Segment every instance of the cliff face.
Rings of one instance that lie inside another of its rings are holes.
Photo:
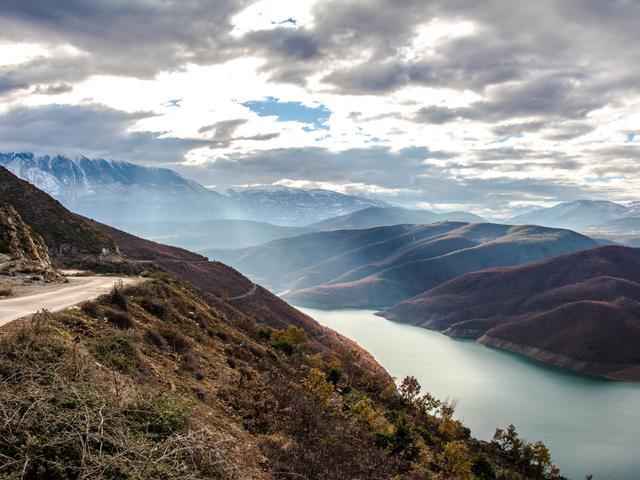
[[[0,274],[11,275],[22,273],[46,276],[50,278],[56,276],[49,256],[47,246],[39,235],[33,232],[31,228],[25,223],[13,207],[7,204],[0,203]]]
[[[67,210],[58,202],[45,193],[28,183],[18,178],[2,166],[0,169],[0,198],[14,208],[33,231],[42,237],[49,250],[49,254],[54,262],[58,258],[81,258],[108,259],[115,260],[119,258],[119,252],[114,242],[87,223],[85,219]]]

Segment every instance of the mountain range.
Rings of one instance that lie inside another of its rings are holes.
[[[233,250],[205,250],[205,255],[228,263],[277,291],[285,291],[284,298],[298,305],[327,308],[388,306],[406,299],[462,274],[486,268],[520,264],[598,246],[593,240],[583,235],[567,230],[533,226],[515,226],[485,223],[441,222],[427,225],[398,225],[360,230],[344,230],[312,233],[292,238],[277,240],[260,246]]]
[[[473,223],[485,222],[486,220],[481,217],[471,213],[465,212],[460,212],[436,213],[426,210],[419,210],[396,207],[370,207],[358,211],[328,219],[309,225],[309,227],[318,230],[360,229],[401,224],[428,224],[443,221],[459,221]]]
[[[118,222],[196,221],[216,219],[235,219],[254,220],[290,226],[304,225],[371,206],[385,206],[382,202],[320,189],[307,190],[287,187],[270,187],[242,189],[230,189],[222,193],[204,187],[196,182],[186,179],[174,171],[164,168],[146,167],[132,163],[82,157],[72,158],[62,155],[38,157],[30,153],[19,152],[15,153],[0,153],[0,164],[18,176],[48,193],[74,212],[108,223]]]
[[[619,379],[640,380],[640,249],[617,246],[607,246],[556,257],[526,265],[478,271],[458,277],[380,313],[385,318],[442,331],[448,335],[474,338],[484,344],[516,352],[558,366]]]
[[[640,216],[640,205],[636,202],[627,206],[609,201],[597,200],[579,200],[565,203],[560,203],[552,207],[539,209],[508,219],[506,223],[517,224],[531,224],[578,230],[583,230],[589,227],[596,229],[602,224],[626,217]]]

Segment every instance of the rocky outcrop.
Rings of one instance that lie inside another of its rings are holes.
[[[13,207],[7,204],[0,203],[0,275],[30,274],[41,276],[46,279],[51,279],[57,276],[51,263],[46,245],[40,236],[33,232],[29,226],[25,223]]]

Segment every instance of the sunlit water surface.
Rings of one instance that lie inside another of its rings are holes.
[[[513,422],[521,435],[530,441],[543,440],[550,448],[555,462],[571,480],[582,480],[587,473],[593,473],[596,480],[640,480],[640,384],[609,381],[569,372],[532,361],[520,356],[485,347],[472,341],[452,339],[437,332],[392,322],[376,316],[369,310],[321,310],[300,308],[321,323],[356,341],[373,355],[397,379],[410,374],[417,377],[424,389],[441,398],[454,398],[458,400],[457,415],[477,438],[490,439],[497,426],[504,427]]]

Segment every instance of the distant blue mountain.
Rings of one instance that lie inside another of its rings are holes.
[[[36,156],[30,153],[17,152],[13,153],[0,153],[0,164],[21,178],[50,194],[70,210],[106,223],[123,222],[194,221],[217,219],[233,219],[254,220],[288,226],[302,226],[372,206],[386,206],[386,203],[326,190],[314,189],[310,190],[277,186],[230,189],[224,192],[217,192],[206,188],[196,182],[186,179],[171,169],[147,167],[131,163],[83,157],[71,158],[63,155],[47,156]]]

